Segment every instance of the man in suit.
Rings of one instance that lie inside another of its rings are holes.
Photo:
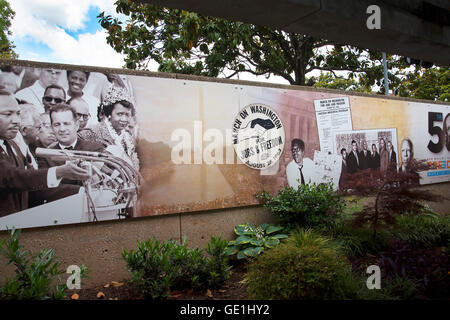
[[[360,168],[361,161],[360,159],[360,155],[359,155],[357,142],[353,139],[351,143],[352,147],[352,151],[347,155],[347,170],[349,174],[356,173]]]
[[[21,104],[19,105],[21,121],[20,129],[20,133],[16,135],[14,141],[19,147],[22,153],[30,164],[36,169],[38,168],[33,149],[37,141],[39,132],[41,127],[41,122],[39,114],[35,109],[33,105],[25,103],[27,104]]]
[[[77,133],[79,126],[76,112],[74,108],[65,103],[60,103],[53,107],[50,112],[50,117],[51,123],[57,142],[48,147],[52,149],[71,150],[75,150],[97,152],[103,152],[105,148],[101,144],[85,140],[78,138]],[[49,159],[40,159],[39,163],[41,167],[49,167],[57,165],[61,165],[64,161],[53,160]],[[80,185],[83,183],[79,180],[63,180],[63,183]]]
[[[314,182],[313,171],[314,173],[314,163],[311,159],[304,157],[305,151],[305,144],[302,140],[297,138],[292,140],[291,144],[291,148],[292,156],[293,160],[286,166],[286,171],[287,179],[289,186],[295,188],[293,189],[298,189],[298,186],[308,184]]]
[[[71,163],[44,169],[35,169],[27,165],[26,161],[19,148],[13,140],[20,130],[20,110],[17,102],[12,95],[0,91],[0,217],[29,208],[28,207],[28,193],[31,191],[51,191],[59,187],[63,178],[86,180],[90,177],[89,172]],[[78,189],[71,188],[67,188],[66,192],[57,194],[60,196],[67,196],[78,192]]]
[[[388,155],[389,163],[388,170],[396,171],[397,167],[396,165],[397,163],[396,153],[393,149],[393,146],[390,140],[389,142],[388,140],[387,145]]]
[[[344,190],[348,188],[348,179],[347,158],[347,150],[344,148],[342,148],[340,154],[341,152],[342,160],[341,173],[339,181],[339,188],[340,190]]]
[[[363,170],[369,169],[370,167],[371,152],[370,152],[367,147],[367,143],[364,139],[363,144],[363,150],[359,153],[360,165],[360,169]]]
[[[76,110],[64,102],[53,107],[50,113],[50,118],[52,127],[58,142],[50,147],[56,149],[67,149],[87,151],[102,152],[104,151],[104,147],[99,143],[89,141],[78,138],[77,134],[79,127],[79,123]]]

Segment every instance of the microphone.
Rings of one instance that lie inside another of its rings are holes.
[[[58,159],[62,160],[65,159],[69,159],[72,157],[84,157],[82,156],[89,157],[103,157],[107,156],[106,154],[99,152],[86,151],[74,150],[49,149],[46,148],[36,148],[35,152],[37,157],[42,157],[52,159]]]

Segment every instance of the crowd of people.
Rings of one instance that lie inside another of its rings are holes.
[[[59,70],[48,68],[41,69],[16,66],[0,66],[0,85],[0,217],[73,194],[78,192],[83,181],[89,178],[91,174],[88,170],[70,162],[55,161],[40,157],[36,152],[37,148],[60,149],[101,152],[105,152],[125,160],[138,171],[139,163],[135,146],[136,131],[135,104],[131,85],[119,76],[108,74],[99,74],[105,79],[95,95],[84,90],[92,73],[83,71]]]

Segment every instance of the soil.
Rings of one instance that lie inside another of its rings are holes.
[[[187,288],[181,291],[173,291],[167,300],[248,300],[247,290],[247,286],[244,279],[247,271],[246,264],[239,264],[230,270],[230,276],[223,286],[217,289],[207,289],[200,291],[195,291],[190,288]],[[141,300],[145,298],[139,290],[137,286],[128,279],[121,281],[113,281],[102,286],[77,290],[66,290],[68,299],[89,300]],[[72,296],[76,294],[79,296]]]

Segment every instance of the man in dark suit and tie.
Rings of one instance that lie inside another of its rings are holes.
[[[390,140],[387,143],[388,155],[389,163],[388,170],[395,171],[397,170],[397,162],[396,153],[393,149],[393,146]]]
[[[363,144],[363,149],[359,154],[360,164],[360,168],[361,170],[365,170],[370,168],[370,161],[371,153],[367,148],[367,143],[364,139]]]
[[[37,170],[28,166],[26,161],[20,150],[13,140],[16,136],[20,128],[20,110],[17,102],[13,96],[4,92],[0,92],[0,217],[29,208],[28,207],[28,193],[31,191],[51,191],[59,187],[62,179],[64,178],[85,180],[90,177],[89,172],[71,163],[64,164],[59,166]],[[78,192],[78,189],[70,188],[65,196]]]
[[[77,134],[79,127],[78,117],[75,109],[66,103],[61,103],[52,108],[50,112],[50,116],[52,127],[58,142],[49,147],[55,149],[66,149],[97,152],[103,152],[104,148],[102,144],[85,140],[78,138]]]
[[[347,156],[347,169],[348,173],[356,173],[360,167],[361,162],[360,157],[358,150],[358,146],[356,141],[352,139],[351,145],[352,143],[352,150]]]
[[[50,118],[52,127],[57,140],[58,141],[48,147],[51,149],[72,150],[98,152],[103,152],[105,148],[101,144],[85,140],[78,138],[77,133],[79,126],[76,112],[74,108],[65,103],[61,103],[54,106],[50,111]],[[47,159],[39,159],[39,165],[43,167],[49,167],[62,164],[66,161],[62,161]],[[74,184],[82,185],[81,181],[71,180],[63,180],[63,183]]]

